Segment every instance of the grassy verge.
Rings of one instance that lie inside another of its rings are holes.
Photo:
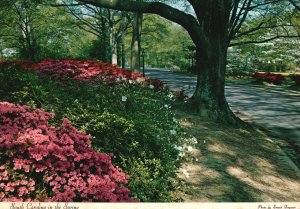
[[[275,142],[276,139],[255,127],[247,129],[242,129],[202,120],[199,116],[183,110],[180,108],[175,112],[180,124],[184,127],[184,131],[190,135],[185,142],[184,148],[186,157],[178,173],[178,183],[174,192],[174,196],[184,201],[191,202],[254,202],[279,201],[283,202],[292,201],[298,201],[300,197],[299,191],[300,187],[300,174],[299,170],[295,165],[278,146]]]

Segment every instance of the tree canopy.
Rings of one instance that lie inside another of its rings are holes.
[[[228,63],[228,47],[236,47],[240,53],[248,50],[262,55],[264,51],[268,50],[270,54],[264,54],[266,60],[276,56],[270,52],[279,53],[286,39],[291,39],[293,43],[298,43],[299,33],[299,0],[214,0],[210,1],[198,0],[157,1],[113,0],[87,0],[67,1],[17,0],[11,1],[3,0],[0,11],[2,29],[0,33],[1,41],[5,40],[5,47],[15,46],[19,49],[21,57],[35,59],[42,57],[42,53],[54,56],[61,54],[69,56],[75,52],[70,51],[72,42],[78,48],[87,45],[86,49],[81,51],[90,52],[89,57],[97,57],[102,51],[109,52],[102,56],[103,60],[116,62],[118,55],[122,55],[122,65],[124,66],[125,43],[130,42],[125,28],[132,26],[127,32],[131,32],[131,60],[132,68],[139,70],[141,41],[143,41],[143,48],[147,50],[150,64],[170,67],[184,63],[193,64],[198,77],[196,90],[190,101],[191,107],[204,116],[231,123],[237,123],[237,119],[230,110],[226,101],[224,92],[226,67]],[[132,22],[128,21],[128,16],[132,15],[125,12],[136,12]],[[93,41],[93,44],[82,44],[83,39]],[[150,15],[157,14],[168,21]],[[162,39],[168,47],[160,46]],[[81,33],[89,38],[81,38],[84,36],[75,36]],[[271,45],[263,46],[264,42],[271,42]],[[191,59],[191,63],[186,62],[187,55]],[[148,13],[143,18],[142,13]],[[292,56],[297,58],[297,52]],[[145,22],[142,28],[141,22]]]

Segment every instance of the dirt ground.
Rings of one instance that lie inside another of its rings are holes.
[[[208,122],[203,120],[198,116],[187,113],[182,110],[176,110],[175,113],[179,123],[183,126],[186,133],[185,141],[186,145],[182,147],[185,159],[178,173],[178,181],[176,184],[176,190],[173,195],[175,199],[185,202],[289,202],[300,201],[300,171],[281,149],[276,144],[273,139],[261,131],[255,128],[251,129],[238,129],[220,124]]]

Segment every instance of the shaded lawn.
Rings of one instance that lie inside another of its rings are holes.
[[[197,139],[197,144],[193,145],[190,151],[186,149],[186,159],[179,170],[177,188],[173,195],[176,198],[186,202],[202,201],[223,202],[255,202],[278,201],[300,201],[300,171],[295,165],[268,135],[256,129],[239,129],[205,121],[198,116],[179,109],[174,110],[180,123],[184,128],[186,133]]]

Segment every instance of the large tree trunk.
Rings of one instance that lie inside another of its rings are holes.
[[[190,100],[193,109],[197,111],[201,116],[209,118],[214,120],[228,123],[235,124],[239,122],[238,118],[235,116],[229,107],[225,97],[225,75],[227,55],[227,48],[221,40],[214,40],[210,49],[197,46],[196,53],[197,84],[194,94]]]
[[[136,13],[134,18],[133,21],[133,30],[131,46],[131,70],[138,73],[140,72],[140,62],[141,44],[141,36],[142,20],[143,16],[142,13]]]
[[[230,109],[225,97],[225,74],[227,61],[228,39],[228,22],[229,14],[224,5],[219,1],[211,1],[206,3],[206,13],[202,14],[198,13],[198,15],[202,15],[202,29],[205,39],[200,42],[195,42],[196,48],[196,64],[197,76],[198,76],[196,89],[192,98],[191,101],[193,105],[199,112],[201,116],[207,117],[213,120],[233,124],[238,124],[240,121]]]
[[[216,1],[207,1],[203,11],[206,11],[203,13],[198,12],[197,14],[203,21],[198,29],[203,31],[203,36],[201,42],[195,41],[196,48],[196,60],[197,76],[198,76],[196,89],[192,98],[191,97],[191,102],[200,115],[207,117],[213,120],[233,124],[238,124],[241,120],[236,117],[229,107],[225,97],[225,75],[227,60],[228,38],[228,32],[229,10],[225,9],[227,5],[224,2],[215,0]]]
[[[80,1],[110,8],[141,13],[150,13],[157,14],[182,26],[187,30],[197,49],[197,54],[196,63],[198,74],[197,88],[193,96],[190,100],[194,108],[198,110],[202,116],[206,116],[212,119],[235,124],[239,123],[240,120],[232,113],[225,98],[225,75],[227,50],[230,40],[228,28],[231,14],[238,11],[239,1],[223,1],[219,0],[201,1],[188,1],[194,9],[196,17],[193,16],[161,2],[154,2],[115,0],[80,0]],[[139,59],[138,42],[134,41],[132,45],[134,50],[133,54],[135,58],[132,63],[132,68],[138,70]],[[252,1],[246,1],[244,5],[248,2],[249,7]],[[232,10],[234,5],[237,11]]]

